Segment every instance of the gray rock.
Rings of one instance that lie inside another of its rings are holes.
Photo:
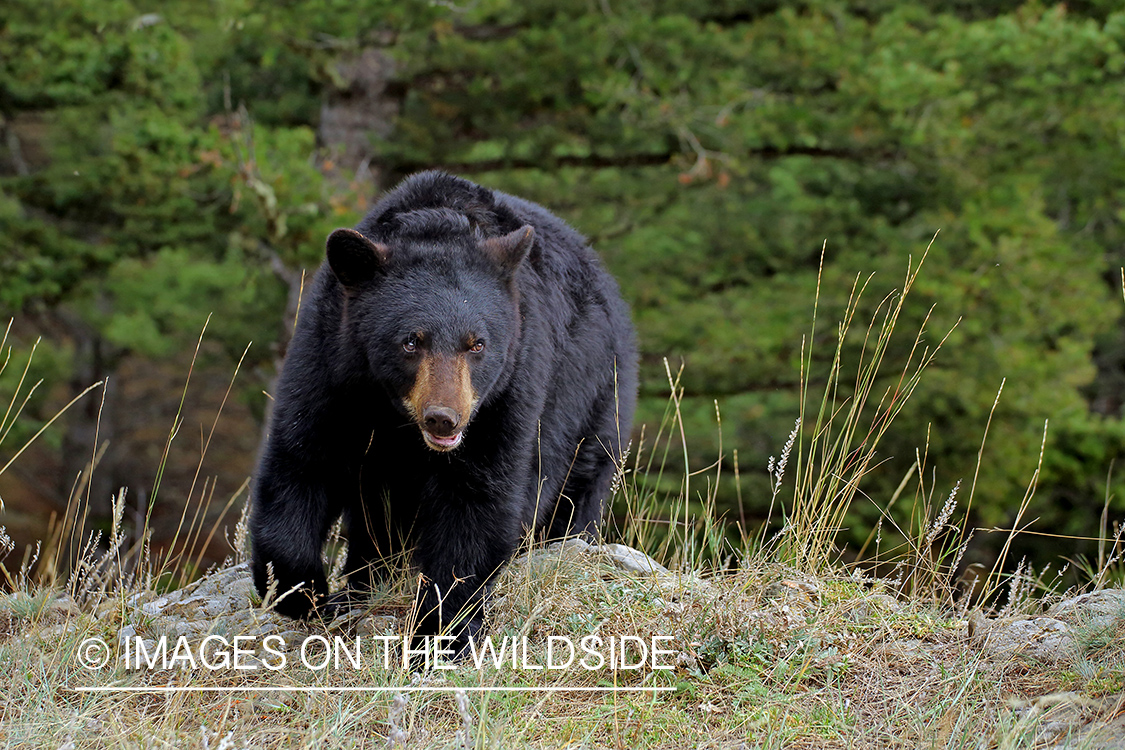
[[[977,614],[970,621],[970,634],[972,643],[991,655],[1002,658],[1020,656],[1051,663],[1063,663],[1072,661],[1078,656],[1079,650],[1071,630],[1067,623],[1051,617],[1013,618],[990,620]]]
[[[518,571],[524,568],[530,568],[533,574],[540,572],[543,567],[556,567],[564,561],[577,561],[589,556],[598,548],[580,539],[575,538],[553,543],[544,547],[534,549],[516,558],[510,563],[509,567]]]
[[[595,548],[583,539],[573,538],[549,545],[547,549],[555,552],[558,556],[569,559],[580,559],[590,554]]]
[[[594,549],[616,566],[628,572],[646,575],[671,576],[670,572],[663,566],[644,553],[622,544],[604,544]]]
[[[151,615],[159,615],[168,603],[168,599],[165,597],[160,597],[159,599],[141,604],[140,608],[143,613]]]
[[[772,600],[794,603],[819,603],[820,594],[818,585],[812,582],[792,580],[787,579],[771,584],[763,591],[762,598],[767,601]]]
[[[538,574],[547,566],[557,566],[562,562],[596,558],[610,563],[619,569],[634,574],[673,578],[673,573],[644,553],[626,545],[616,543],[599,545],[592,545],[580,539],[574,538],[551,544],[543,548],[534,550],[513,560],[510,567],[517,571],[523,568],[530,568],[532,575]]]
[[[1049,616],[1062,620],[1076,626],[1100,630],[1125,626],[1125,590],[1115,589],[1106,589],[1092,592],[1068,599],[1054,605],[1046,612]]]
[[[898,613],[902,610],[902,604],[895,598],[886,594],[876,593],[867,595],[861,598],[856,598],[852,607],[845,612],[845,616],[852,622],[861,623],[874,619],[881,615]]]
[[[1120,750],[1125,744],[1125,717],[1118,714],[1122,696],[1095,698],[1072,692],[1045,695],[1029,699],[1011,699],[1008,704],[1018,721],[1017,728],[1024,730],[1024,736],[1034,736],[1035,746],[1050,750]]]

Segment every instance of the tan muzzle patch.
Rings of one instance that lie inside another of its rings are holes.
[[[443,355],[425,354],[420,361],[414,385],[406,399],[406,408],[421,430],[426,443],[430,448],[440,451],[451,451],[461,443],[464,429],[476,404],[476,395],[472,388],[471,375],[465,356],[461,354],[449,356]]]

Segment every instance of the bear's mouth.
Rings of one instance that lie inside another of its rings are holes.
[[[438,436],[424,429],[423,428],[422,433],[427,446],[435,450],[444,452],[453,450],[461,443],[463,435],[463,431],[458,431],[448,436]]]

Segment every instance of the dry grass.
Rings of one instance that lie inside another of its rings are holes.
[[[81,641],[96,636],[112,643],[123,623],[144,624],[115,597],[79,606],[48,593],[10,597],[0,608],[0,679],[5,680],[0,736],[9,746],[57,747],[162,746],[225,747],[388,747],[397,732],[406,747],[614,747],[639,748],[759,746],[783,748],[1000,747],[1018,730],[1008,709],[1010,699],[1074,689],[1103,694],[1125,689],[1125,664],[1116,650],[1089,651],[1090,674],[1041,668],[1018,660],[987,660],[969,643],[964,622],[912,602],[900,603],[873,587],[843,576],[812,579],[775,565],[762,565],[712,580],[632,578],[592,559],[564,559],[516,564],[504,574],[490,618],[493,636],[528,636],[531,663],[544,663],[547,636],[672,635],[674,672],[546,671],[461,667],[422,675],[380,665],[313,671],[296,665],[281,672],[83,670],[75,662]],[[237,689],[229,692],[85,694],[74,687],[109,686]],[[578,692],[608,686],[676,687],[673,692]],[[560,688],[557,692],[503,692],[504,687]],[[305,686],[343,691],[312,693],[270,688]],[[371,686],[392,688],[385,692],[345,692]],[[403,594],[391,592],[387,603],[404,603]],[[325,632],[312,624],[299,633]]]
[[[853,380],[844,378],[843,351],[866,284],[856,281],[828,375],[809,373],[813,358],[806,349],[802,413],[788,445],[769,468],[774,485],[771,511],[782,531],[745,534],[737,571],[723,565],[731,551],[713,507],[723,462],[702,473],[686,471],[680,488],[661,495],[663,467],[688,458],[681,424],[679,375],[667,369],[671,394],[666,417],[654,436],[639,440],[621,488],[629,510],[622,539],[657,556],[675,572],[667,576],[630,576],[595,556],[534,553],[508,566],[497,586],[488,617],[493,637],[527,638],[529,664],[543,664],[550,637],[671,636],[670,670],[474,668],[469,664],[423,673],[366,660],[362,667],[312,670],[291,662],[283,671],[83,669],[78,662],[81,644],[94,636],[114,645],[124,626],[142,633],[153,624],[134,604],[155,598],[157,583],[194,573],[193,554],[150,557],[144,536],[127,543],[118,518],[100,546],[82,535],[82,481],[60,537],[78,534],[84,541],[66,579],[61,564],[47,567],[56,578],[35,582],[31,555],[14,569],[0,568],[13,592],[0,598],[0,743],[7,747],[272,747],[953,748],[1049,747],[1036,725],[1020,719],[1010,702],[1067,689],[1098,697],[1125,692],[1125,658],[1104,633],[1084,639],[1082,657],[1066,668],[988,657],[970,643],[966,618],[969,597],[954,603],[955,571],[967,535],[957,495],[924,485],[925,450],[884,509],[888,529],[900,515],[891,509],[913,493],[913,506],[898,532],[904,543],[887,551],[877,530],[859,555],[899,571],[886,579],[843,564],[837,534],[865,476],[876,469],[876,447],[937,351],[923,348],[919,331],[905,363],[885,362],[894,328],[920,267],[911,264],[902,289],[882,301],[862,338],[864,351]],[[1010,611],[1039,609],[1029,594],[1041,584],[1032,573],[996,570],[987,575],[986,586],[1008,588]],[[401,633],[413,585],[405,574],[375,596],[374,610],[392,615],[392,631]],[[383,631],[335,629],[317,623],[288,625],[291,638],[322,634],[376,636]],[[1113,539],[1090,577],[1098,584],[1120,556],[1120,539]],[[238,633],[220,616],[211,633],[225,636],[254,635],[262,620],[245,620]],[[199,542],[204,508],[185,513],[185,538]],[[243,523],[231,534],[234,562],[246,547]],[[808,401],[808,382],[827,382],[818,405]],[[153,692],[80,692],[81,687],[147,688]],[[888,367],[899,373],[884,391],[877,391]],[[0,429],[19,411],[16,397]]]

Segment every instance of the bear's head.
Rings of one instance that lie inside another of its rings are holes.
[[[426,446],[436,451],[452,451],[460,445],[473,415],[506,380],[520,335],[519,297],[516,275],[534,242],[535,232],[529,225],[505,235],[485,238],[477,231],[394,237],[380,243],[354,229],[336,229],[327,240],[327,260],[344,294],[344,326],[351,345],[360,350],[375,381],[386,389],[397,408],[418,426]]]

